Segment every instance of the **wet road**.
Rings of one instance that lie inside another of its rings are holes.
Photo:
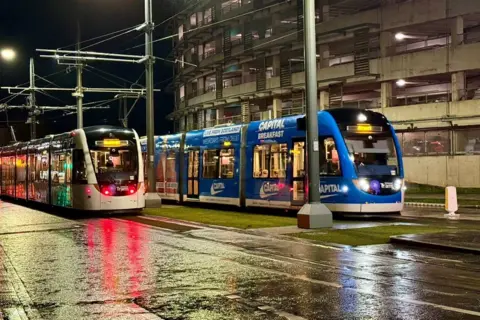
[[[480,256],[437,251],[419,250],[393,245],[372,246],[349,250],[325,247],[301,241],[284,240],[209,228],[170,230],[168,225],[151,226],[123,218],[94,218],[82,220],[71,220],[2,202],[0,209],[0,256],[3,266],[0,271],[0,310],[11,319],[159,319],[409,319],[467,319],[480,317]]]

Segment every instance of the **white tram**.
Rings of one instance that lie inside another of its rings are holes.
[[[1,178],[0,193],[4,197],[41,203],[54,206],[83,210],[96,211],[117,211],[138,210],[143,208],[145,204],[144,171],[139,138],[135,130],[108,126],[94,126],[27,142],[22,142],[0,148],[1,168]]]

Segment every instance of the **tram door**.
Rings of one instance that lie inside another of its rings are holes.
[[[188,155],[188,182],[187,184],[188,188],[187,193],[187,197],[192,198],[199,198],[199,155],[200,151],[198,150],[189,150]]]
[[[306,174],[305,165],[305,139],[293,139],[293,148],[291,152],[292,156],[292,179],[291,206],[302,206],[305,202],[305,178]]]

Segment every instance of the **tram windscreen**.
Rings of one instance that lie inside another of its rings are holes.
[[[345,140],[350,156],[350,158],[353,162],[359,176],[381,176],[388,175],[390,176],[399,174],[397,155],[393,138],[391,136],[367,135],[346,135]]]
[[[98,143],[94,146],[90,148],[90,151],[93,165],[99,181],[108,180],[136,180],[138,173],[138,151],[134,142],[126,140],[114,146],[110,143]]]

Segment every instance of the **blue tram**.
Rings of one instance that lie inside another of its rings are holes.
[[[157,191],[165,198],[188,202],[202,202],[251,207],[265,207],[289,209],[298,209],[304,204],[306,193],[306,152],[304,116],[293,116],[285,118],[253,122],[247,125],[227,125],[170,136],[156,137],[156,153]],[[320,184],[321,199],[333,212],[365,213],[400,212],[403,207],[404,174],[400,146],[392,126],[384,116],[378,113],[353,109],[332,109],[318,113],[321,186]]]

